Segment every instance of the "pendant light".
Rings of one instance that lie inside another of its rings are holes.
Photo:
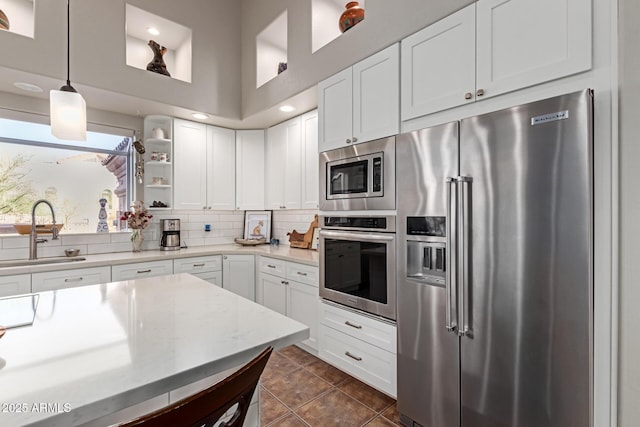
[[[67,78],[66,85],[62,86],[59,90],[50,90],[50,113],[51,129],[52,135],[59,139],[68,140],[77,140],[86,141],[86,103],[82,96],[71,86],[69,74],[70,64],[70,9],[69,0],[67,0]]]

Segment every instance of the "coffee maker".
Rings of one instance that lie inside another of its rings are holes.
[[[161,227],[162,235],[160,245],[162,250],[167,251],[172,250],[176,250],[180,249],[180,219],[162,219],[161,222]]]

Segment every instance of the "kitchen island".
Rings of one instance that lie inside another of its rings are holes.
[[[40,293],[34,324],[8,330],[0,342],[0,426],[32,425],[53,427],[78,425],[120,410],[245,363],[269,345],[279,348],[304,340],[309,336],[309,329],[302,324],[188,274],[180,274],[58,290]]]

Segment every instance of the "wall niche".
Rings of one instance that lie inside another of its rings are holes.
[[[25,36],[30,38],[34,38],[34,0],[5,0],[0,3],[0,9],[5,15],[9,24],[9,28],[8,32]]]
[[[340,36],[342,33],[339,27],[339,21],[342,14],[346,9],[347,0],[312,0],[312,54],[318,50]],[[358,0],[359,6],[365,10],[365,0]],[[353,31],[354,27],[347,31]],[[366,10],[365,12],[365,20],[366,18]]]
[[[280,15],[256,36],[256,87],[260,87],[286,70],[287,64],[287,12],[286,10]]]
[[[154,58],[154,54],[149,45],[151,39],[167,49],[163,56],[164,61],[171,78],[191,83],[192,79],[192,29],[134,6],[126,3],[126,65],[147,71],[147,66]]]

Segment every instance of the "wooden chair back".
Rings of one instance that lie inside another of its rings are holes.
[[[208,388],[158,410],[119,425],[117,427],[131,427],[135,426],[152,427],[213,427],[220,418],[233,406],[237,403],[238,407],[233,415],[228,421],[219,423],[218,427],[241,427],[246,417],[253,394],[258,384],[259,379],[274,348],[268,347],[251,361],[230,376]]]

